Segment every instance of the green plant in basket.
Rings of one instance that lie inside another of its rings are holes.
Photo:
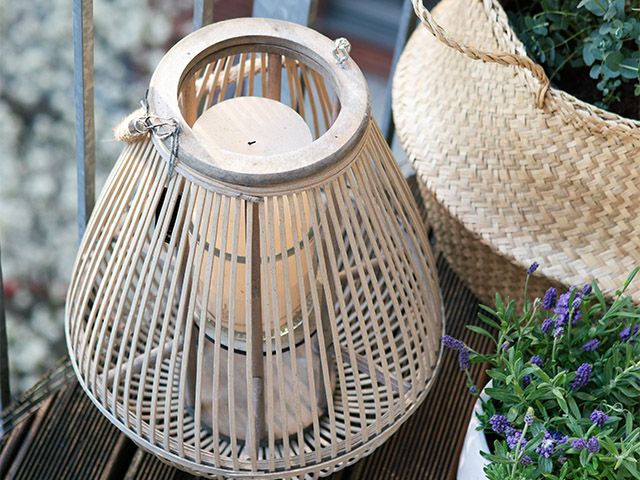
[[[640,99],[633,96],[640,96],[640,0],[548,0],[520,1],[506,1],[508,13],[515,30],[525,46],[528,54],[537,62],[543,65],[550,79],[572,93],[599,106],[632,117],[640,117]]]
[[[542,299],[527,301],[526,283],[536,269],[536,263],[529,270],[525,287],[525,302],[522,312],[518,312],[514,301],[506,302],[497,294],[495,309],[483,306],[480,317],[489,328],[469,327],[473,332],[492,338],[496,348],[494,354],[481,354],[470,349],[459,340],[446,336],[442,339],[444,345],[458,352],[461,368],[467,371],[471,390],[476,391],[468,371],[469,363],[489,363],[488,374],[493,383],[484,390],[489,399],[483,403],[484,412],[479,416],[482,429],[493,442],[492,452],[482,452],[490,462],[484,469],[489,480],[522,479],[640,479],[640,310],[624,292],[639,270],[634,270],[610,304],[606,301],[596,282],[580,288],[573,287],[558,296],[556,289],[550,288]]]

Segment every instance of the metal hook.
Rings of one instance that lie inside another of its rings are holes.
[[[339,37],[334,42],[334,49],[332,53],[338,64],[342,66],[350,57],[351,45],[349,41],[343,37]]]

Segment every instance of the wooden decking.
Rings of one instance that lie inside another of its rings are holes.
[[[0,478],[48,480],[67,479],[82,479],[173,480],[193,478],[189,475],[164,464],[155,457],[140,450],[101,415],[84,394],[65,363],[58,368],[53,376],[45,380],[49,386],[43,384],[27,395],[8,417],[24,412],[0,442]],[[467,390],[464,375],[458,372],[456,356],[450,352],[445,352],[442,366],[435,383],[425,402],[388,442],[370,456],[351,467],[330,477],[341,480],[379,479],[386,480],[437,479],[452,479],[456,478],[457,460],[474,400]],[[464,328],[464,324],[477,322],[477,300],[450,269],[444,259],[439,257],[438,266],[447,322],[447,332],[452,335],[462,337],[475,349],[485,351],[490,348],[487,339],[473,334]],[[482,370],[477,365],[472,373],[481,387],[484,380]]]

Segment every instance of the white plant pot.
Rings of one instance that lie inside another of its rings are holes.
[[[463,447],[460,456],[457,477],[458,480],[487,480],[483,467],[489,463],[480,453],[481,451],[488,452],[489,448],[484,432],[476,430],[480,424],[477,415],[483,413],[482,400],[487,400],[488,396],[483,389],[475,405],[469,423],[465,437]],[[491,387],[491,381],[487,386]]]

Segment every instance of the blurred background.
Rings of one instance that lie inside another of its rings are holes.
[[[0,214],[0,243],[7,315],[12,389],[15,395],[28,388],[66,352],[63,325],[65,295],[77,247],[76,204],[76,177],[74,153],[73,60],[71,16],[71,0],[31,0],[27,2],[0,1]],[[121,145],[113,139],[112,128],[133,109],[144,95],[151,73],[164,52],[192,29],[192,2],[164,0],[95,0],[95,100],[97,159],[97,188],[99,192],[121,149]],[[313,27],[331,38],[346,36],[352,44],[352,55],[369,81],[374,116],[380,117],[384,110],[388,77],[403,0],[318,0],[312,22]],[[214,8],[215,21],[251,15],[251,0],[216,0]],[[398,159],[403,154],[395,148]]]

